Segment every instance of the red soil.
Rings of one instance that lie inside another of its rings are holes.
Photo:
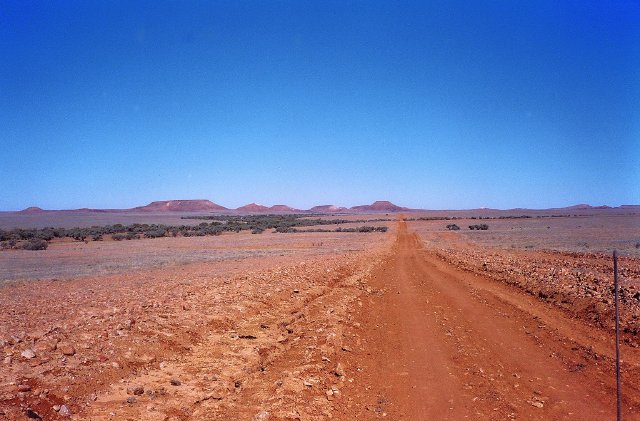
[[[20,282],[1,288],[0,343],[6,357],[0,379],[0,413],[9,419],[26,419],[28,408],[47,419],[59,417],[52,406],[63,404],[80,419],[183,420],[290,420],[452,419],[562,419],[599,420],[615,418],[614,350],[610,325],[590,323],[585,313],[571,313],[554,300],[548,300],[502,278],[501,260],[483,262],[487,255],[473,253],[472,243],[454,244],[452,257],[426,246],[402,221],[395,231],[373,237],[363,251],[326,253],[294,259],[289,255],[230,261],[198,263],[62,282]],[[622,349],[623,419],[640,419],[640,352],[633,344],[638,335],[628,331]],[[559,252],[556,260],[542,261],[538,252],[521,252],[542,270],[567,258]],[[592,308],[606,317],[607,306]],[[28,348],[36,355],[30,358],[20,355]],[[637,263],[631,258],[624,262],[626,267]],[[635,304],[628,300],[625,311]],[[453,243],[457,236],[447,233]]]

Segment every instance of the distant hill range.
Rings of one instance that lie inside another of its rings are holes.
[[[147,205],[126,209],[95,209],[85,208],[69,210],[47,210],[37,207],[30,207],[14,213],[29,215],[36,215],[50,212],[79,213],[202,213],[239,214],[291,214],[298,213],[321,214],[332,214],[341,213],[348,214],[415,212],[428,211],[425,209],[412,209],[396,205],[388,201],[376,201],[369,205],[360,205],[349,208],[332,205],[318,205],[306,210],[297,209],[286,205],[281,205],[266,206],[254,203],[248,204],[235,209],[226,208],[209,200],[169,200],[167,201],[155,201]],[[640,211],[640,205],[622,205],[618,207],[603,206],[593,206],[586,204],[580,204],[562,208],[540,209],[532,209],[520,208],[505,210],[483,208],[465,210],[471,212],[529,212],[538,211],[569,212],[614,209],[622,209]],[[442,210],[437,212],[450,212]]]

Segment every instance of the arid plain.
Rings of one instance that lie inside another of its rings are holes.
[[[176,420],[472,419],[616,419],[612,249],[620,251],[623,412],[625,419],[640,419],[640,216],[636,210],[590,209],[561,212],[523,211],[394,212],[321,217],[348,219],[340,227],[387,226],[388,232],[225,232],[216,236],[147,238],[130,241],[52,240],[46,250],[0,250],[0,349],[0,415],[7,419]],[[80,219],[86,226],[119,223],[182,223],[179,215],[93,215],[89,213],[45,224],[73,226]],[[20,224],[43,227],[45,215],[21,215]],[[11,227],[11,215],[1,215],[3,228]],[[487,224],[488,230],[469,230],[468,225]],[[446,229],[455,223],[461,230]]]

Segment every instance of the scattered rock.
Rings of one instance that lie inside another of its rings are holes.
[[[253,417],[253,421],[265,421],[270,419],[270,415],[268,411],[261,411]]]
[[[173,378],[170,380],[170,384],[174,386],[179,386],[181,385],[181,381],[175,378]]]
[[[131,396],[129,397],[128,397],[126,401],[129,404],[133,404],[137,402],[135,401],[137,401],[135,397]]]
[[[343,367],[341,363],[337,363],[337,365],[334,371],[335,375],[339,377],[343,377],[345,376],[345,372]]]
[[[31,359],[35,357],[36,355],[34,351],[32,349],[28,348],[21,353],[21,356],[27,359]]]
[[[126,390],[127,394],[132,395],[142,395],[144,392],[144,387],[141,385],[129,385]]]
[[[36,412],[31,409],[27,409],[25,412],[25,415],[29,418],[33,419],[42,420],[42,417]]]
[[[75,354],[75,348],[71,345],[67,343],[62,343],[57,345],[57,348],[60,350],[62,354],[67,356],[71,356]]]
[[[53,404],[52,408],[55,412],[59,412],[61,408],[61,405],[56,405],[58,404],[54,405]]]
[[[70,409],[65,405],[64,404],[60,406],[60,410],[58,412],[59,415],[63,417],[68,417],[72,415],[72,413]]]
[[[31,390],[31,386],[27,384],[22,384],[18,385],[18,391],[23,392],[27,392]]]

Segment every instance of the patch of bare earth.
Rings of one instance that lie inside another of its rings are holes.
[[[343,325],[351,319],[354,297],[358,295],[368,271],[376,262],[390,236],[385,234],[343,236],[336,240],[336,234],[315,234],[312,248],[305,235],[286,237],[286,241],[306,239],[298,248],[289,243],[288,250],[237,260],[195,263],[63,281],[30,281],[9,283],[0,289],[0,347],[2,354],[0,382],[0,416],[12,420],[43,418],[160,420],[205,419],[246,419],[268,415],[278,418],[324,419],[332,412],[327,393],[338,381],[335,371],[343,338]],[[351,251],[356,237],[361,251]]]
[[[71,417],[95,420],[321,420],[526,419],[615,420],[615,388],[610,259],[607,255],[545,251],[530,251],[481,246],[458,234],[434,229],[420,231],[421,223],[400,223],[386,235],[336,237],[332,234],[297,234],[290,237],[238,237],[250,242],[315,240],[312,247],[298,243],[278,246],[278,254],[167,266],[161,269],[63,281],[17,282],[0,289],[0,305],[8,310],[0,316],[3,362],[0,383],[0,413],[11,419]],[[626,419],[640,419],[640,359],[637,324],[638,259],[621,258],[623,338],[623,414]]]

